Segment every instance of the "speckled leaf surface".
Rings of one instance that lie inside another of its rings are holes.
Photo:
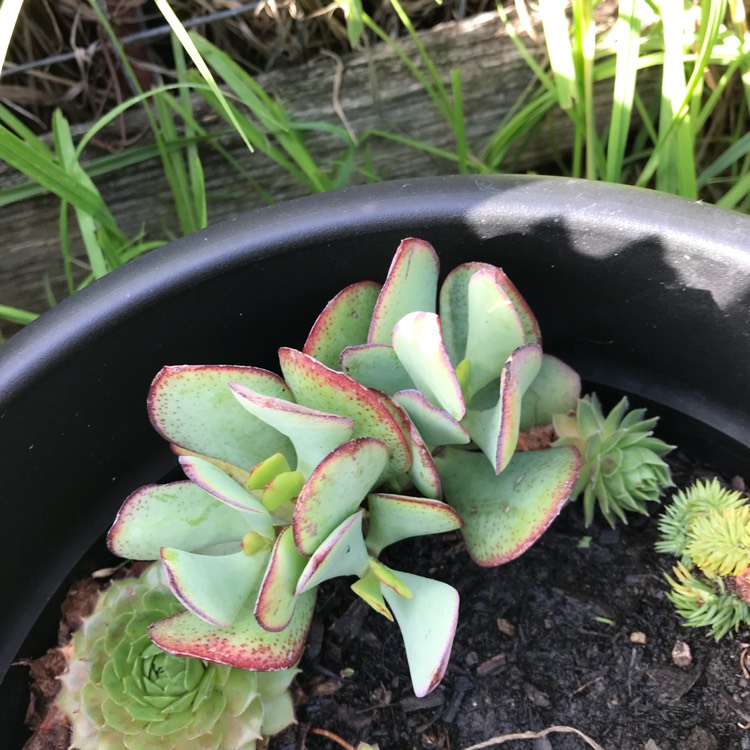
[[[283,348],[278,352],[283,374],[298,402],[314,409],[347,417],[354,421],[353,438],[373,437],[384,443],[390,451],[390,457],[384,470],[383,478],[400,475],[408,471],[411,464],[411,454],[405,435],[376,392],[365,387],[343,373],[332,370],[297,350]]]
[[[500,473],[507,465],[514,453],[517,443],[520,424],[522,397],[541,367],[542,355],[540,347],[534,344],[526,344],[514,351],[504,365],[499,382],[499,392],[496,397],[494,390],[495,384],[489,384],[472,402],[463,423],[472,439],[481,449],[490,461],[496,473]],[[487,396],[487,406],[482,402]]]
[[[468,292],[470,280],[476,272],[482,271],[493,276],[497,285],[501,288],[512,303],[524,329],[524,343],[535,343],[541,345],[541,335],[538,323],[529,306],[505,273],[499,268],[485,263],[473,262],[459,265],[449,273],[441,288],[439,302],[445,344],[452,361],[456,365],[465,358],[468,335],[469,305]]]
[[[213,547],[240,540],[256,514],[231,507],[221,502],[192,482],[182,481],[161,485],[148,485],[137,490],[128,497],[118,513],[107,539],[110,550],[120,557],[137,560],[159,560],[162,546],[172,547],[190,551],[206,551]]]
[[[368,336],[368,343],[376,343],[391,344],[392,332],[395,325],[406,314],[417,311],[435,312],[439,263],[437,254],[429,243],[415,238],[407,238],[401,242],[393,259],[386,279],[375,306]]]
[[[367,572],[369,559],[362,532],[362,521],[365,510],[361,509],[340,524],[320,545],[309,560],[299,579],[296,590],[298,594],[311,589],[323,582],[335,577],[353,575],[362,576]]]
[[[422,393],[415,389],[410,389],[394,393],[393,400],[405,410],[427,445],[434,446],[470,443],[471,438],[465,428],[447,412],[429,402]]]
[[[434,313],[413,312],[400,319],[393,330],[393,345],[402,363],[415,385],[433,404],[442,408],[458,420],[462,419],[465,413],[465,405],[460,385],[443,343],[440,320]]]
[[[499,284],[497,278],[497,269],[479,269],[468,281],[468,329],[465,354],[470,363],[470,373],[465,392],[468,399],[499,376],[504,364],[512,352],[525,343],[525,335],[521,321],[511,301]]]
[[[161,648],[169,653],[197,658],[255,671],[267,671],[283,669],[293,666],[301,658],[312,617],[317,592],[312,591],[298,597],[294,614],[288,627],[278,632],[267,631],[260,626],[253,615],[253,604],[257,592],[253,591],[233,624],[226,628],[212,625],[200,619],[188,611],[154,623],[149,629],[150,638]]]
[[[349,418],[316,410],[287,401],[259,394],[240,384],[231,383],[230,388],[241,405],[249,412],[288,437],[294,446],[297,459],[297,470],[308,477],[314,468],[331,450],[345,442],[351,437],[354,429],[354,422]]]
[[[448,448],[435,459],[442,478],[446,500],[456,509],[464,521],[463,535],[470,555],[477,564],[487,567],[495,566],[508,562],[521,554],[537,540],[555,518],[570,495],[580,470],[580,453],[571,447],[515,453],[505,471],[497,475],[481,453]]]
[[[287,627],[292,620],[299,598],[296,594],[297,583],[308,559],[303,557],[296,548],[292,528],[288,525],[279,535],[274,546],[259,592],[255,607],[255,616],[259,624],[266,630],[277,632]]]
[[[293,452],[290,441],[274,429],[246,412],[237,402],[228,387],[229,382],[238,382],[260,393],[282,399],[292,400],[291,391],[277,375],[259,368],[221,365],[191,366],[164,367],[153,382],[149,391],[147,406],[152,423],[159,433],[169,441],[192,451],[222,460],[248,471],[255,465],[271,454],[281,452],[291,459]]]
[[[452,507],[442,501],[385,493],[372,493],[368,498],[370,521],[365,543],[375,557],[386,547],[398,541],[411,537],[444,532],[461,528],[463,523],[461,518]]]
[[[349,347],[342,352],[340,362],[340,370],[367,387],[377,389],[391,396],[396,391],[413,387],[411,379],[401,363],[393,347],[385,344],[366,344],[361,346]]]
[[[256,590],[268,561],[268,551],[249,556],[242,551],[226,555],[205,555],[164,547],[161,552],[162,562],[170,589],[185,607],[203,620],[216,625],[227,626],[234,621],[252,590]]]
[[[304,555],[312,555],[318,547],[336,528],[341,522],[357,510],[366,496],[376,485],[388,460],[388,448],[381,442],[372,438],[360,438],[345,443],[330,454],[320,463],[303,488],[298,498],[293,519],[294,537],[298,548]]]
[[[575,410],[581,393],[581,382],[578,373],[559,359],[549,354],[544,354],[540,371],[522,398],[521,429],[537,425],[547,425],[552,423],[553,416],[570,412]]]
[[[315,322],[303,347],[303,352],[313,357],[331,369],[338,369],[341,352],[347,347],[366,343],[371,320],[377,299],[382,286],[374,281],[362,281],[349,286],[340,292],[328,303]]]
[[[403,598],[386,586],[381,585],[381,592],[391,609],[401,631],[414,690],[417,697],[422,697],[430,693],[441,681],[448,665],[457,623],[459,604],[459,594],[453,587],[439,581],[399,571],[398,575],[406,582],[413,594],[411,599]]]

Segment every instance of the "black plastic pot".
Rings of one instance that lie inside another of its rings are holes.
[[[188,363],[252,364],[276,369],[276,348],[281,345],[300,346],[323,303],[346,284],[365,278],[383,279],[400,238],[419,236],[435,244],[445,270],[470,259],[502,265],[541,320],[545,349],[573,364],[590,384],[623,391],[656,404],[666,436],[698,451],[725,471],[750,473],[750,218],[646,191],[554,178],[454,177],[372,185],[299,200],[257,211],[181,240],[132,263],[55,308],[0,349],[0,551],[3,566],[0,581],[0,725],[4,749],[21,746],[27,669],[11,664],[20,657],[37,655],[54,642],[58,605],[66,585],[110,523],[123,498],[138,485],[162,479],[174,466],[174,459],[148,423],[144,406],[147,387],[161,365]]]

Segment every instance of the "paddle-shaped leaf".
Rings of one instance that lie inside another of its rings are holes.
[[[444,410],[430,403],[423,394],[413,388],[393,394],[393,400],[406,411],[427,445],[435,446],[455,444],[468,444],[471,438],[465,428],[460,423]]]
[[[510,299],[499,284],[497,279],[498,269],[485,269],[478,270],[468,281],[468,330],[464,359],[468,359],[470,365],[468,382],[464,391],[468,400],[483,387],[498,377],[510,353],[525,343],[525,333],[520,319]]]
[[[499,382],[499,395],[495,390],[497,384],[491,383],[474,398],[464,420],[463,424],[474,442],[479,446],[491,463],[496,473],[502,472],[512,457],[516,448],[520,424],[522,397],[541,367],[542,355],[540,347],[535,344],[526,344],[514,351],[504,365]]]
[[[398,356],[415,385],[432,403],[443,408],[457,420],[462,419],[466,409],[460,385],[443,343],[439,317],[433,313],[415,312],[408,314],[399,320],[393,330],[393,346]]]
[[[370,523],[365,543],[373,555],[377,556],[386,547],[398,541],[415,536],[445,532],[461,528],[464,522],[453,508],[445,503],[435,500],[382,493],[374,493],[368,496],[368,504],[370,516]]]
[[[358,509],[364,499],[377,483],[388,460],[388,449],[383,443],[373,438],[360,438],[346,443],[329,454],[317,467],[303,488],[298,498],[293,519],[294,536],[298,549],[305,555],[312,555],[318,547],[336,528],[340,523]]]
[[[455,366],[464,359],[467,345],[469,321],[469,308],[468,291],[470,279],[479,271],[483,271],[493,276],[497,284],[511,301],[524,329],[524,342],[541,344],[541,335],[538,323],[529,306],[505,273],[500,269],[489,264],[473,262],[460,265],[451,271],[446,278],[441,288],[439,301],[445,346]]]
[[[335,577],[351,575],[363,576],[368,570],[368,553],[363,539],[362,526],[363,510],[359,510],[340,524],[317,549],[309,560],[298,581],[296,590],[298,594],[305,592],[325,581]]]
[[[372,281],[362,281],[349,286],[340,292],[328,303],[315,322],[303,347],[303,352],[313,357],[331,369],[338,369],[341,352],[347,347],[366,343],[371,319],[377,299],[382,285]]]
[[[315,590],[299,596],[293,617],[287,628],[278,632],[267,631],[258,624],[252,610],[257,592],[253,591],[233,624],[226,628],[209,624],[188,611],[156,622],[149,629],[149,635],[156,645],[169,653],[212,661],[248,670],[265,671],[284,669],[294,665],[301,657],[312,618],[316,596]]]
[[[213,496],[192,482],[181,481],[163,485],[147,485],[135,491],[128,497],[119,511],[115,521],[108,534],[107,542],[110,550],[120,557],[137,560],[158,560],[162,546],[172,547],[190,551],[206,552],[212,548],[241,540],[244,533],[249,530],[256,513],[240,510],[220,502]]]
[[[363,386],[343,373],[332,370],[297,350],[283,348],[278,351],[284,377],[298,402],[314,409],[347,417],[354,421],[353,438],[372,437],[384,443],[390,451],[390,457],[384,470],[383,479],[401,475],[407,471],[411,464],[411,453],[404,433],[382,402],[382,398],[375,392]]]
[[[184,456],[201,458],[211,463],[229,476],[242,486],[246,486],[250,475],[249,471],[224,461],[192,451],[172,443],[170,447],[173,453],[179,457]]]
[[[288,439],[268,425],[247,413],[237,402],[228,387],[229,382],[238,382],[260,393],[282,399],[293,400],[290,390],[277,375],[259,368],[221,365],[191,366],[164,367],[152,382],[147,401],[150,418],[157,431],[169,441],[192,451],[225,461],[247,471],[272,453],[281,452],[291,460],[294,452]]]
[[[266,630],[277,632],[286,628],[292,620],[299,598],[296,594],[297,581],[307,562],[306,558],[301,555],[295,546],[294,537],[291,526],[286,526],[279,535],[274,546],[259,592],[254,611],[258,623]]]
[[[261,552],[249,556],[242,551],[227,555],[203,555],[164,547],[160,553],[170,589],[186,608],[205,621],[216,625],[227,626],[234,621],[252,590],[256,590],[268,561],[268,552]]]
[[[445,583],[403,572],[397,573],[406,583],[414,595],[409,599],[400,596],[387,586],[381,584],[381,592],[391,609],[401,631],[414,690],[417,697],[423,697],[432,691],[442,680],[450,657],[458,616],[459,596],[457,591]]]
[[[503,472],[497,476],[482,454],[447,447],[435,460],[442,478],[446,500],[464,520],[463,535],[471,558],[481,566],[490,567],[505,563],[520,555],[538,539],[557,515],[570,495],[580,470],[580,455],[575,448],[568,447],[516,453]]]
[[[248,512],[249,523],[244,531],[252,530],[264,537],[270,539],[274,539],[273,520],[267,508],[234,480],[211,462],[198,457],[180,457],[180,463],[186,476],[221,502]]]
[[[233,383],[229,386],[241,405],[249,412],[288,437],[294,446],[297,458],[297,470],[308,477],[314,468],[331,450],[345,442],[351,437],[354,429],[354,422],[349,418],[319,411],[284,400],[262,395],[240,384]]]
[[[566,414],[575,410],[580,396],[581,386],[580,376],[570,367],[552,355],[544,354],[541,369],[523,397],[521,416],[521,430],[532,426],[551,424],[553,416]]]
[[[384,344],[367,344],[359,346],[349,347],[342,352],[340,362],[340,369],[354,379],[369,388],[375,388],[389,395],[403,389],[409,389],[414,385],[392,346]]]
[[[368,337],[368,343],[391,344],[392,332],[395,325],[406,314],[417,311],[435,312],[439,263],[437,255],[431,245],[424,241],[412,238],[407,238],[401,242],[392,261],[387,278],[380,293],[374,309]]]

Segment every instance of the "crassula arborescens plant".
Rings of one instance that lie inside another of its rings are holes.
[[[137,578],[127,578],[114,582],[100,595],[93,613],[86,618],[66,651],[69,663],[55,704],[71,723],[71,746],[79,750],[255,750],[258,741],[283,729],[293,721],[293,706],[288,687],[296,672],[294,668],[274,673],[258,673],[204,661],[167,654],[153,644],[147,634],[147,627],[156,620],[174,614],[181,609],[165,582],[160,566],[153,565]]]
[[[401,628],[415,692],[423,696],[438,684],[446,669],[457,620],[459,595],[449,584],[387,567],[379,558],[386,546],[411,537],[461,529],[470,555],[481,566],[499,565],[521,554],[544,532],[567,500],[579,475],[581,456],[575,444],[527,451],[516,451],[520,432],[575,409],[580,393],[579,376],[558,359],[542,353],[540,328],[526,302],[501,270],[485,263],[467,263],[451,271],[438,291],[439,261],[430,244],[410,238],[401,242],[384,284],[363,280],[335,296],[316,320],[302,350],[279,349],[280,376],[254,367],[190,365],[164,368],[152,383],[147,402],[151,421],[179,456],[187,481],[143,487],[127,499],[108,537],[112,551],[129,558],[161,560],[171,589],[186,610],[150,626],[151,639],[166,651],[254,670],[283,669],[299,660],[312,616],[318,584],[336,576],[354,576],[353,592]]]

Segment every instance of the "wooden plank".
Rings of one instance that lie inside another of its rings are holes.
[[[426,141],[446,150],[454,150],[453,134],[420,85],[386,44],[379,44],[337,60],[322,55],[297,68],[265,74],[256,78],[266,91],[276,93],[298,121],[323,120],[341,125],[336,109],[343,110],[349,125],[359,138],[370,129],[381,129]],[[446,86],[453,68],[461,72],[467,135],[470,147],[478,153],[531,81],[532,75],[494,12],[459,22],[444,24],[420,35]],[[0,303],[40,311],[46,308],[45,283],[59,296],[65,296],[58,233],[59,206],[55,197],[43,196],[5,207],[0,214],[0,235],[5,249],[0,254]],[[158,158],[96,180],[122,229],[131,236],[145,228],[150,238],[174,236],[177,225]],[[212,223],[265,204],[263,199],[211,148],[202,150],[209,199],[209,219]],[[374,170],[381,179],[396,179],[456,172],[454,164],[386,139],[370,139],[364,147]],[[259,153],[249,154],[238,138],[229,138],[223,144],[274,200],[299,197],[308,191],[291,176]],[[561,111],[550,117],[515,162],[515,170],[522,171],[550,161],[571,148],[572,129],[566,116]],[[310,132],[306,139],[317,163],[334,164],[343,156],[343,142],[331,134]],[[143,113],[135,111],[126,117],[126,129],[131,134],[143,127]],[[598,111],[606,119],[611,93],[603,88]],[[218,124],[203,105],[198,108],[207,127]],[[412,60],[418,59],[414,45],[408,39],[401,44]],[[0,184],[11,184],[17,176],[0,173]],[[78,236],[73,236],[75,250],[83,257]],[[109,130],[108,138],[116,138],[118,130]],[[354,182],[364,182],[362,175],[355,175]],[[333,93],[340,78],[339,97]]]

